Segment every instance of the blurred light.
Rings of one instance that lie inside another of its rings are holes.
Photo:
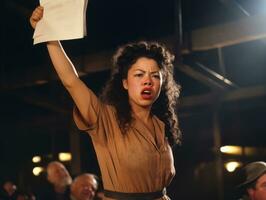
[[[39,176],[42,171],[44,170],[43,167],[34,167],[33,170],[34,171],[32,171],[35,176]]]
[[[247,147],[244,147],[244,154],[247,155],[251,156],[254,155],[259,154],[257,155],[263,154],[263,150],[264,152],[266,151],[262,148]]]
[[[220,151],[223,153],[229,154],[240,155],[242,154],[242,147],[238,146],[224,146],[220,148]]]
[[[35,163],[39,163],[41,161],[41,157],[39,156],[35,156],[32,158],[32,162]]]
[[[236,161],[233,161],[225,163],[225,167],[228,172],[234,172],[236,168],[240,167],[242,164],[242,163]]]
[[[49,81],[45,80],[37,80],[34,82],[38,85],[42,85],[47,83]]]
[[[70,161],[72,158],[71,153],[63,152],[59,153],[59,157],[58,155],[60,161]]]
[[[223,79],[226,84],[230,85],[234,84],[229,80],[227,79]]]

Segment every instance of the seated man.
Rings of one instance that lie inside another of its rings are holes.
[[[239,187],[243,192],[243,196],[241,200],[266,200],[266,163],[261,161],[256,161],[258,162],[254,162],[250,163],[243,168],[244,176],[244,180],[239,186]]]
[[[47,181],[50,183],[46,191],[44,187],[43,189],[40,196],[39,197],[40,200],[68,200],[70,197],[69,191],[71,183],[72,183],[72,179],[68,171],[63,164],[57,161],[53,161],[48,164],[47,169]]]
[[[98,187],[98,183],[97,179],[98,179],[95,175],[87,173],[79,175],[75,178],[71,186],[71,200],[93,200],[95,196]]]

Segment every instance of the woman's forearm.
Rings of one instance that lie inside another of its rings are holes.
[[[54,67],[60,79],[65,87],[67,88],[71,87],[74,82],[78,77],[78,74],[74,66],[66,54],[64,50],[59,41],[51,41],[47,43],[47,45],[48,51]]]

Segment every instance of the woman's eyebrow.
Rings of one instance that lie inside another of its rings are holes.
[[[147,71],[140,69],[135,69],[135,71],[142,71],[140,72],[146,73]],[[151,74],[158,73],[159,73],[160,70],[158,70],[150,72]]]
[[[140,69],[136,69],[133,71],[137,71],[146,72],[145,70]]]

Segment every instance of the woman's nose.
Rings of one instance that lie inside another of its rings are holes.
[[[150,81],[146,81],[144,84],[144,85],[149,86],[151,86],[152,85]]]
[[[147,86],[151,86],[152,85],[152,81],[150,76],[147,76],[144,81],[144,85]]]

